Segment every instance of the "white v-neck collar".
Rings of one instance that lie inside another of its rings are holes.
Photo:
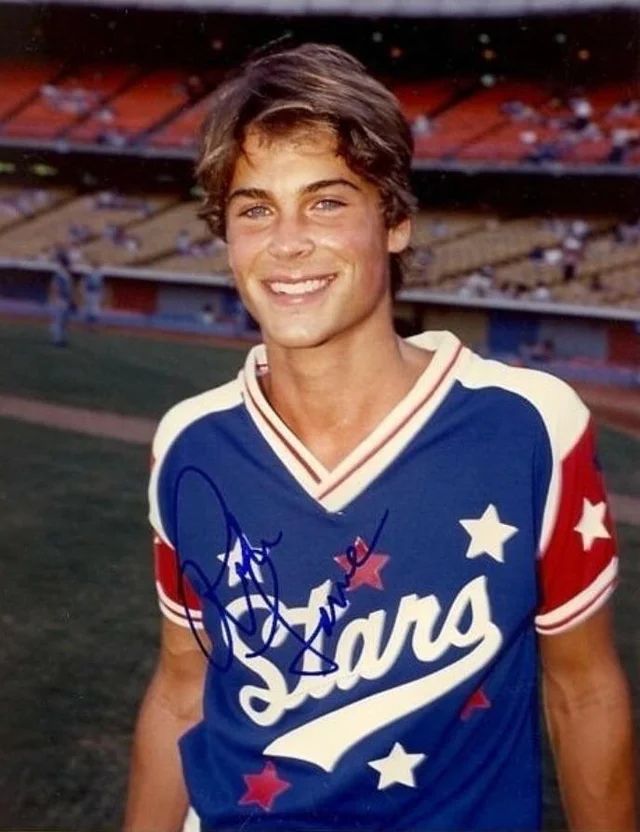
[[[322,465],[282,420],[268,402],[259,383],[259,377],[268,365],[265,345],[257,345],[249,353],[239,379],[246,407],[254,423],[280,461],[308,494],[328,511],[340,511],[380,475],[383,471],[401,452],[435,411],[455,381],[456,375],[454,369],[468,352],[454,335],[448,332],[428,332],[408,339],[410,343],[434,353],[428,366],[408,393],[356,447],[331,472]]]

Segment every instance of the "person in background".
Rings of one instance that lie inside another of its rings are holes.
[[[82,280],[83,302],[83,316],[86,323],[92,327],[98,322],[101,313],[103,292],[104,288],[104,276],[100,267],[94,267],[85,273]]]
[[[59,248],[55,254],[55,268],[52,275],[51,282],[50,296],[52,315],[50,326],[51,341],[54,346],[61,347],[68,346],[68,326],[70,318],[75,308],[73,279],[70,260],[65,250]]]

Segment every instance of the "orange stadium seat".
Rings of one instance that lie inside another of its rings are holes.
[[[486,132],[505,123],[506,119],[501,110],[501,105],[510,100],[518,100],[530,106],[535,106],[542,102],[546,96],[545,90],[536,84],[525,82],[500,83],[480,91],[448,109],[434,120],[432,133],[416,137],[416,157],[421,158],[439,158],[456,155],[458,150]]]
[[[451,103],[453,98],[464,84],[448,78],[441,78],[428,81],[419,81],[405,82],[401,84],[389,84],[392,91],[400,102],[404,114],[410,121],[421,115],[429,115],[447,105]]]
[[[25,136],[37,138],[54,138],[101,105],[121,88],[129,79],[133,78],[135,70],[131,67],[84,66],[75,72],[67,74],[55,84],[55,91],[60,97],[58,105],[41,90],[38,96],[6,125],[4,133],[11,136]],[[76,102],[72,99],[77,94]]]
[[[500,126],[495,130],[461,149],[458,154],[458,159],[485,161],[513,162],[522,160],[531,152],[531,146],[525,140],[525,134],[533,133],[537,142],[551,141],[556,136],[556,132],[547,128],[525,122],[509,122]]]
[[[605,129],[602,136],[594,139],[587,138],[567,148],[562,157],[563,162],[570,163],[593,163],[605,161],[612,147],[609,131]],[[585,94],[593,109],[593,121],[599,123],[604,127],[604,120],[613,106],[625,98],[625,84],[609,84],[587,90]]]
[[[172,148],[188,150],[194,150],[198,143],[201,125],[209,110],[210,104],[210,94],[207,93],[203,98],[182,110],[168,122],[152,133],[146,142],[151,146],[159,148]],[[223,79],[227,71],[215,68],[195,77],[198,85],[203,90],[213,90]]]
[[[209,98],[205,98],[190,108],[182,112],[164,127],[150,137],[148,142],[151,146],[192,149],[196,147],[200,128],[209,108]]]
[[[597,120],[607,115],[612,106],[633,94],[633,88],[624,83],[612,83],[577,91],[566,96],[565,101],[573,96],[578,97],[584,96],[590,103],[593,109],[593,118]],[[547,117],[560,116],[571,117],[571,111],[566,103],[557,98],[550,98],[540,110],[540,114]]]
[[[147,74],[108,103],[109,117],[105,119],[105,114],[95,114],[86,121],[72,128],[67,134],[68,139],[77,142],[97,142],[107,134],[111,134],[115,144],[128,142],[156,126],[159,122],[177,112],[187,104],[189,98],[186,85],[189,75],[186,71],[176,70],[157,70]]]
[[[26,105],[39,91],[43,84],[53,82],[60,73],[61,65],[56,62],[22,62],[6,60],[0,62],[0,120],[5,119],[22,105]]]
[[[479,160],[513,162],[524,159],[538,147],[547,144],[554,146],[555,157],[564,163],[572,164],[589,164],[606,162],[612,147],[612,130],[621,126],[640,129],[640,115],[612,115],[614,105],[637,97],[637,85],[620,83],[605,85],[574,93],[578,97],[583,97],[590,103],[592,110],[591,121],[600,127],[601,135],[592,135],[588,131],[583,135],[567,126],[576,118],[568,103],[574,92],[561,97],[548,95],[543,103],[534,107],[535,118],[518,121],[508,118],[487,131],[458,151],[457,158],[464,160]]]

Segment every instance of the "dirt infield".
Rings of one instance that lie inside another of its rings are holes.
[[[155,424],[153,420],[138,417],[124,416],[119,414],[76,407],[58,405],[45,401],[0,394],[0,416],[13,418],[30,423],[101,437],[142,444],[147,444],[152,440]]]
[[[6,417],[63,430],[139,444],[150,444],[155,428],[155,421],[148,419],[76,407],[64,406],[38,400],[0,394],[0,417]],[[640,392],[581,385],[576,388],[592,410],[597,420],[640,439]],[[611,501],[614,515],[618,522],[640,525],[640,498],[624,495],[611,494]]]

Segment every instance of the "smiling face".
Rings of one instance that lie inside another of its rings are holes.
[[[231,180],[226,212],[226,231],[230,264],[243,302],[260,325],[265,343],[286,348],[314,347],[357,330],[387,327],[392,332],[389,281],[389,253],[402,251],[408,243],[411,223],[407,220],[392,229],[385,228],[379,192],[373,185],[352,171],[336,153],[336,140],[328,127],[302,128],[285,136],[270,137],[256,130],[249,130]]]

